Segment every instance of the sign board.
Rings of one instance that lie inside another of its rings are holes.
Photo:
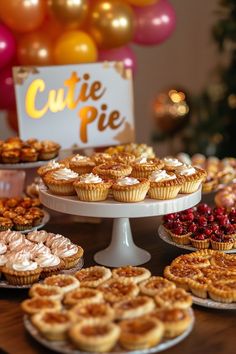
[[[121,144],[134,141],[133,95],[131,71],[124,68],[123,62],[105,62],[101,63],[43,67],[13,67],[13,74],[15,87],[20,135],[22,139],[34,138],[58,141],[64,149],[76,145],[81,148]]]

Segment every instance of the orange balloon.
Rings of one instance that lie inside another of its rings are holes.
[[[96,46],[93,40],[87,33],[80,31],[72,30],[74,31],[68,31],[58,38],[54,50],[54,59],[57,64],[72,64],[81,63],[96,62],[98,55]]]
[[[25,34],[21,36],[18,42],[17,51],[17,56],[20,64],[25,65],[33,65],[38,66],[53,65],[53,58],[52,39],[45,33],[40,31],[36,31],[31,33]]]
[[[67,28],[74,29],[82,25],[84,22],[88,14],[89,6],[89,0],[48,0],[48,4],[50,9],[50,13],[60,22],[64,24]]]
[[[144,6],[149,6],[155,3],[158,3],[156,2],[160,0],[122,0],[126,2],[127,2],[132,5],[141,7]]]
[[[48,16],[43,23],[39,29],[39,31],[41,31],[45,33],[49,36],[54,40],[60,36],[65,30],[62,24],[55,20],[53,17],[49,16]]]
[[[44,0],[0,0],[0,17],[3,22],[11,29],[18,32],[29,32],[38,28],[42,23],[44,19],[46,12],[46,4]]]

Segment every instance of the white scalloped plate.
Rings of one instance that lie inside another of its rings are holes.
[[[197,305],[209,308],[224,310],[236,310],[236,303],[227,303],[217,302],[208,298],[206,299],[200,298],[191,294],[192,295],[193,303]]]
[[[58,158],[58,156],[53,159],[47,160],[43,160],[32,162],[23,162],[12,164],[0,164],[0,169],[4,170],[6,169],[10,170],[19,169],[30,169],[39,167],[48,163],[53,160],[57,160]]]

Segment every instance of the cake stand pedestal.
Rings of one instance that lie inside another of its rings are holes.
[[[98,263],[106,266],[115,267],[126,265],[140,265],[149,261],[151,256],[147,251],[136,246],[134,242],[130,227],[129,218],[151,217],[163,215],[180,211],[191,207],[197,204],[201,199],[201,189],[194,193],[188,195],[184,194],[180,194],[174,200],[165,200],[161,201],[147,198],[144,201],[136,203],[121,203],[111,199],[101,202],[80,202],[76,196],[62,196],[54,195],[43,186],[40,186],[39,192],[39,196],[42,204],[51,209],[67,214],[93,217],[108,218],[114,218],[113,227],[110,245],[105,249],[96,253],[93,259]]]

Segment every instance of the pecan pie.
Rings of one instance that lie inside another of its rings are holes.
[[[65,303],[63,304],[70,306],[74,306],[78,304],[83,305],[93,303],[99,303],[103,301],[103,297],[102,292],[96,289],[88,288],[79,288],[74,290],[73,290],[65,294],[63,302]]]
[[[79,287],[80,285],[79,281],[74,277],[70,275],[66,275],[58,274],[59,275],[54,275],[45,279],[44,282],[44,284],[53,286],[57,286],[61,288],[61,289],[64,294],[75,289]]]
[[[190,291],[196,296],[202,298],[207,298],[208,296],[208,291],[211,280],[205,277],[198,277],[200,278],[191,279],[190,278],[188,283]]]
[[[132,171],[132,167],[128,165],[120,163],[113,162],[109,163],[111,162],[103,164],[102,164],[95,167],[94,168],[92,172],[95,174],[97,174],[102,177],[110,179],[115,179],[123,177],[130,175],[131,171]]]
[[[32,297],[34,298],[24,300],[21,305],[22,310],[26,313],[30,315],[46,310],[60,310],[62,306],[60,301],[58,300],[54,300],[49,298],[37,297]]]
[[[164,272],[164,276],[171,281],[173,281],[177,286],[187,290],[189,289],[188,282],[189,277],[190,279],[203,276],[199,268],[195,267],[188,267],[180,265],[172,265],[170,266],[165,267]]]
[[[130,298],[138,295],[139,291],[139,290],[138,286],[131,281],[126,280],[125,283],[123,280],[115,279],[110,279],[100,286],[99,288],[103,293],[104,299],[107,301],[112,303]]]
[[[113,308],[114,308],[116,314],[116,318],[120,320],[129,319],[142,316],[147,314],[154,310],[155,306],[154,300],[147,296],[137,296],[137,297],[115,303]]]
[[[182,255],[178,257],[172,262],[172,265],[180,265],[186,267],[192,266],[200,268],[204,267],[208,267],[210,264],[210,262],[208,258],[195,255],[196,256]]]
[[[176,288],[178,289],[174,289],[166,290],[155,296],[155,300],[158,306],[162,308],[180,308],[184,309],[189,308],[192,304],[192,298],[184,289]]]
[[[140,289],[141,293],[142,293],[149,296],[154,296],[158,294],[164,290],[169,289],[173,289],[176,287],[174,283],[162,277],[156,276],[152,276],[152,277],[145,281],[140,284]]]
[[[110,278],[111,278],[112,273],[111,273],[110,269],[107,268],[102,266],[94,266],[88,268],[82,269],[79,271],[75,273],[75,276],[80,282],[81,287],[90,287],[94,288],[98,286]]]
[[[98,319],[104,322],[111,322],[115,317],[115,312],[114,310],[109,304],[105,303],[93,303],[81,304],[79,303],[71,309],[70,312],[73,313],[78,321],[86,321],[92,319]]]
[[[133,281],[135,283],[139,283],[149,278],[150,278],[151,274],[149,270],[143,267],[125,266],[119,268],[113,269],[112,274],[113,277],[116,278],[124,280],[128,279]]]
[[[228,280],[223,280],[215,282],[211,282],[213,283],[209,285],[209,295],[211,299],[222,302],[227,303],[235,302],[236,300],[236,279],[232,280],[233,279],[226,279]]]
[[[29,295],[32,297],[36,297],[49,298],[55,300],[61,300],[63,297],[63,292],[60,287],[56,286],[52,286],[44,284],[35,284],[30,288]]]

